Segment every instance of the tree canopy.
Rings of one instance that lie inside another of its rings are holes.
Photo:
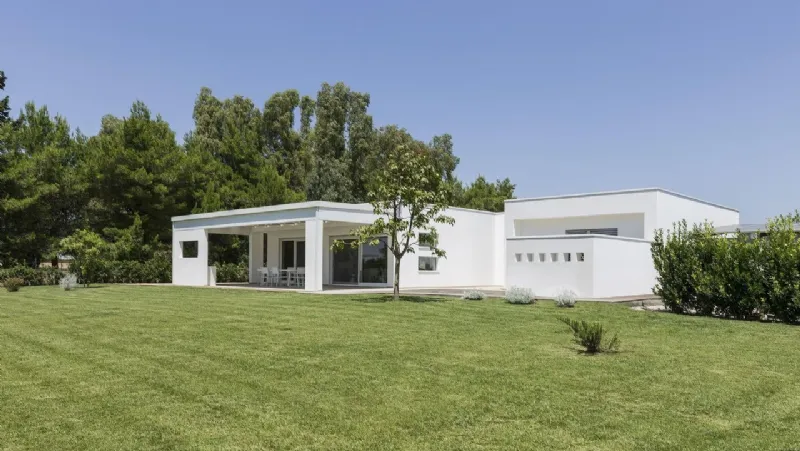
[[[504,199],[513,197],[514,186],[508,179],[491,184],[482,177],[465,186],[455,175],[459,160],[454,151],[454,138],[444,133],[423,144],[399,126],[376,127],[369,110],[372,100],[368,93],[357,91],[342,83],[322,84],[316,94],[306,95],[292,88],[269,95],[261,108],[243,95],[219,99],[207,86],[200,89],[191,112],[195,127],[179,140],[168,122],[140,101],[134,101],[125,117],[109,115],[99,118],[99,131],[91,137],[71,128],[65,117],[51,114],[46,107],[27,102],[15,117],[10,111],[8,94],[0,97],[0,266],[33,265],[56,258],[62,240],[81,230],[94,233],[111,243],[135,232],[138,245],[160,250],[171,243],[171,216],[310,200],[366,202],[379,182],[380,171],[394,154],[397,142],[421,152],[437,173],[436,181],[424,189],[446,194],[449,205],[501,211]],[[247,246],[236,236],[215,236],[211,260],[238,263],[247,252]],[[126,258],[142,260],[149,252],[120,254]],[[6,75],[0,70],[0,92],[6,94]]]

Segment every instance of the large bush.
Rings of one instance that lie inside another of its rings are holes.
[[[743,319],[767,315],[786,322],[800,322],[800,241],[794,227],[800,220],[800,215],[777,217],[768,223],[766,233],[754,236],[738,233],[732,236],[716,236],[708,223],[688,229],[686,222],[676,224],[670,232],[657,231],[652,247],[653,261],[658,274],[654,292],[664,300],[665,306],[673,312],[720,316]]]

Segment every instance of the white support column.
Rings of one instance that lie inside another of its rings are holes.
[[[323,221],[319,219],[310,219],[305,222],[305,291],[322,291],[323,287],[323,248],[324,244],[323,227]]]
[[[187,230],[177,229],[173,229],[172,266],[172,281],[173,285],[195,286],[204,286],[209,285],[208,254],[208,233],[203,229],[193,229]],[[183,255],[183,243],[190,243],[196,250],[196,255]]]
[[[264,258],[263,251],[264,245],[263,247],[264,234],[260,232],[251,232],[249,235],[249,283],[259,283],[261,275],[258,271],[259,268],[263,267]]]

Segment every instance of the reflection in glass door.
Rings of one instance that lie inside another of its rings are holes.
[[[343,239],[344,245],[342,249],[338,249],[333,252],[333,257],[332,265],[333,273],[332,282],[335,284],[352,284],[354,285],[358,283],[359,257],[359,251],[358,247],[353,247],[352,243],[356,240],[352,239]]]
[[[388,281],[387,237],[380,237],[377,244],[363,244],[361,247],[361,277],[360,283],[365,284],[380,284],[385,285]]]

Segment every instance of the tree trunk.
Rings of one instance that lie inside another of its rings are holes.
[[[399,300],[399,290],[400,268],[400,258],[395,257],[394,273],[393,290],[393,296],[395,301]]]

